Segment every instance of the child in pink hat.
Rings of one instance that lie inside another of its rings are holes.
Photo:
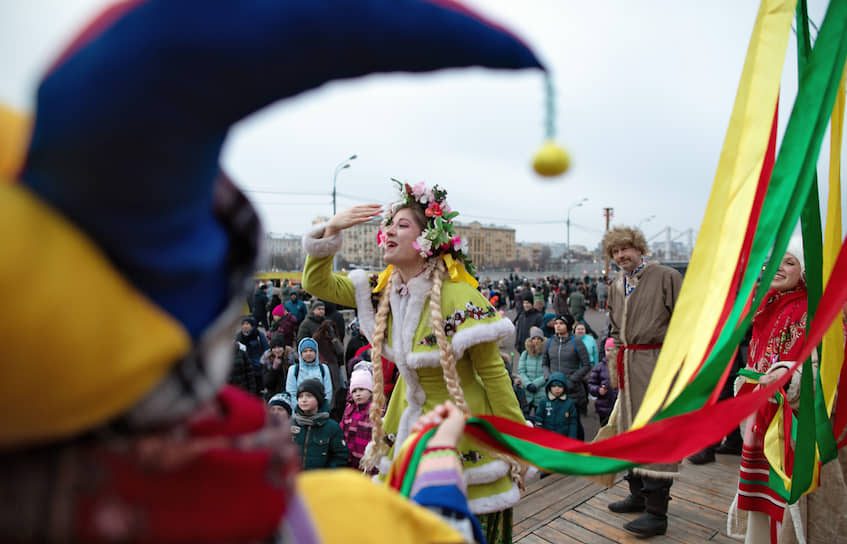
[[[341,426],[350,452],[348,463],[350,467],[358,469],[367,444],[371,441],[372,425],[369,419],[369,411],[371,403],[373,390],[373,377],[371,371],[366,367],[353,370],[350,380],[350,392],[341,422]]]

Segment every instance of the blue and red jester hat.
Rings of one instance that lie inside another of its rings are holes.
[[[274,102],[335,80],[393,71],[423,72],[452,67],[481,66],[504,69],[543,68],[531,50],[512,34],[456,2],[445,0],[132,0],[110,7],[71,44],[38,88],[36,121],[21,180],[26,186],[85,230],[139,289],[183,324],[195,340],[233,296],[227,269],[229,241],[213,210],[213,187],[220,170],[219,155],[231,124]]]

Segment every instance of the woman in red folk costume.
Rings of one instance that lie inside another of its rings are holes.
[[[737,501],[738,519],[735,514],[735,503],[730,510],[730,525],[739,537],[743,533],[746,543],[753,544],[800,542],[834,542],[844,537],[847,526],[842,510],[847,501],[844,474],[845,454],[821,468],[821,488],[789,507],[784,499],[768,485],[770,466],[764,450],[765,432],[779,407],[772,401],[749,417],[742,428],[744,438]],[[759,385],[766,386],[781,378],[794,364],[804,343],[807,324],[807,295],[802,246],[796,236],[791,242],[771,283],[769,291],[753,317],[751,340],[748,353],[748,369],[762,374],[758,381]],[[798,409],[802,371],[798,369],[791,378],[784,397],[795,413]],[[739,377],[736,383],[736,392],[748,392],[757,385]],[[742,512],[746,512],[746,531],[740,520]],[[813,369],[817,371],[817,356],[813,354]]]

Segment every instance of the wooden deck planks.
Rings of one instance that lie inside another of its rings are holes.
[[[622,525],[637,516],[636,514],[614,514],[607,509],[608,503],[624,498],[628,493],[627,483],[620,478],[614,487],[606,489],[583,478],[569,476],[553,475],[544,479],[531,482],[523,499],[514,509],[514,542],[522,544],[600,544],[645,542],[624,531]],[[737,542],[725,535],[726,513],[735,493],[737,482],[739,456],[718,456],[717,462],[698,466],[686,462],[681,465],[681,473],[671,490],[668,534],[650,539],[651,544],[687,544],[702,543],[729,544]]]

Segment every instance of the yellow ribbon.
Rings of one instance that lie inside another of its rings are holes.
[[[647,424],[656,412],[677,398],[696,372],[707,350],[711,335],[702,332],[715,330],[731,284],[753,202],[768,143],[796,0],[762,0],[752,35],[731,118],[701,229],[671,321],[661,353],[643,401],[631,427],[638,428]]]
[[[455,282],[464,281],[476,289],[478,286],[478,281],[468,273],[463,263],[452,258],[450,254],[445,253],[442,256],[451,281]],[[386,287],[389,278],[394,269],[392,265],[388,265],[378,276],[377,284],[372,292],[377,293]]]
[[[393,265],[389,265],[379,274],[376,287],[371,291],[376,294],[386,287],[387,284],[393,270]]]
[[[779,408],[769,424],[763,440],[763,451],[773,471],[778,475],[787,491],[791,491],[791,476],[787,474],[785,452],[786,431],[783,410],[784,397],[780,396],[778,402]],[[807,494],[813,491],[818,487],[820,462],[819,451],[816,449],[813,478],[810,487],[803,494]]]
[[[462,262],[454,260],[450,254],[446,253],[442,256],[451,280],[454,282],[464,281],[474,288],[477,288],[478,284],[477,280],[468,273]]]

